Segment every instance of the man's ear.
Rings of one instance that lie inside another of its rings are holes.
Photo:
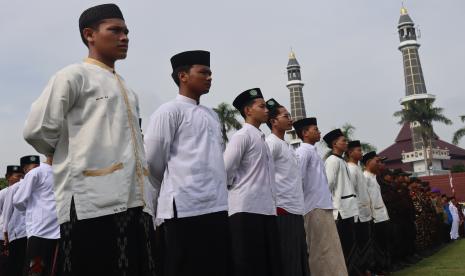
[[[180,71],[178,74],[178,76],[180,83],[183,82],[183,83],[187,81],[188,79],[188,73],[184,71]]]
[[[94,42],[93,35],[93,34],[95,30],[91,28],[84,28],[83,31],[83,36],[84,38],[87,42],[89,44],[92,42]]]

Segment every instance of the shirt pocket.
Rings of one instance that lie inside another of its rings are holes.
[[[115,163],[107,167],[96,169],[88,169],[83,171],[85,186],[85,195],[89,203],[99,208],[103,208],[118,205],[124,203],[126,200],[125,194],[129,192],[129,185],[131,185],[125,172],[123,163]]]

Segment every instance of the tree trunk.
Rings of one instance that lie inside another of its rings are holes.
[[[423,151],[425,167],[425,173],[428,177],[430,174],[430,172],[428,162],[429,157],[427,156],[426,141],[424,134],[423,136],[422,134]]]

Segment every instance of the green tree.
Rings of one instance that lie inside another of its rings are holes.
[[[353,135],[356,129],[354,126],[349,123],[345,123],[341,128],[341,130],[346,138],[349,140],[354,140],[353,137]],[[369,143],[363,142],[361,142],[362,150],[365,153],[372,151],[376,151],[377,150],[375,146]]]
[[[465,136],[465,127],[463,127],[459,129],[454,133],[452,142],[454,145],[458,145],[459,142],[462,137]],[[462,122],[465,122],[465,115],[461,115],[460,118]]]
[[[7,182],[5,178],[0,178],[0,190],[6,187],[7,186]]]
[[[432,144],[434,135],[433,130],[433,122],[439,122],[448,125],[452,124],[452,121],[443,115],[443,109],[439,107],[433,107],[431,100],[418,100],[405,103],[403,109],[394,113],[393,116],[400,118],[398,124],[411,123],[416,123],[419,125],[412,130],[420,136],[423,146],[423,156],[425,156],[425,163],[426,169],[429,175],[429,169],[432,164],[432,153],[427,159],[427,148],[433,149]]]
[[[239,111],[234,108],[230,105],[224,102],[219,104],[216,108],[212,109],[218,114],[221,126],[222,136],[224,143],[226,144],[229,140],[227,135],[229,131],[233,130],[238,130],[242,127],[241,123],[237,120],[237,116],[240,114]]]

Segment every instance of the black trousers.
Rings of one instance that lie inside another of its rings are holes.
[[[27,275],[42,276],[50,276],[52,273],[52,268],[54,264],[54,259],[56,254],[58,239],[47,239],[33,236],[28,238],[27,245],[26,259],[26,263]]]
[[[4,240],[0,240],[0,276],[7,275],[7,270],[9,257],[4,253],[6,253],[5,251],[6,249],[4,245]]]
[[[389,271],[391,264],[391,260],[389,252],[389,244],[390,242],[389,237],[391,229],[389,221],[385,221],[373,224],[374,232],[374,238],[375,244],[374,248],[375,266],[373,270],[376,273]]]
[[[372,268],[374,263],[373,252],[373,248],[374,244],[371,221],[366,222],[358,222],[354,224],[356,241],[358,249],[358,257],[357,266],[361,273]]]
[[[237,213],[229,217],[232,244],[233,276],[275,276],[282,275],[279,247],[279,238],[276,220],[276,216],[272,216],[248,213]]]
[[[303,215],[287,214],[277,216],[277,221],[280,244],[282,271],[285,276],[309,276],[309,269],[306,237]]]
[[[359,258],[358,255],[358,249],[355,236],[355,226],[354,217],[350,217],[345,219],[341,219],[340,214],[336,221],[336,225],[341,243],[342,248],[347,268],[349,275],[357,275],[358,271],[357,262]]]
[[[100,276],[104,275],[121,276],[154,276],[154,263],[152,253],[151,239],[149,236],[150,228],[153,228],[152,217],[142,211],[142,207],[132,208],[120,213],[84,220],[77,220],[76,212],[73,203],[71,207],[70,221],[60,225],[61,237],[59,241],[57,276]]]
[[[230,264],[231,257],[230,252],[230,241],[228,227],[228,215],[226,211],[191,217],[167,219],[156,231],[156,244],[157,252],[155,258],[164,267],[155,269],[164,276],[182,276],[186,275],[217,276],[227,276],[231,269]]]
[[[9,258],[8,271],[7,276],[23,276],[25,272],[26,264],[26,258],[27,238],[25,237],[23,238],[17,239],[9,243]]]

